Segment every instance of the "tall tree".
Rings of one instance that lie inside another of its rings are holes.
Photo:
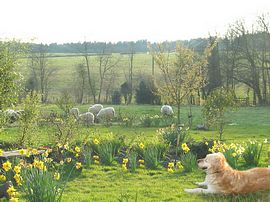
[[[211,37],[209,38],[209,42],[212,46],[215,42],[216,44],[213,49],[212,48],[211,54],[208,59],[207,72],[207,84],[204,89],[206,91],[205,94],[208,95],[216,88],[220,86],[221,86],[222,82],[220,67],[220,63],[219,50],[218,43],[215,41],[217,41],[217,37]]]
[[[41,99],[42,103],[46,103],[48,98],[50,86],[51,80],[52,82],[53,75],[56,71],[56,69],[51,67],[49,67],[48,54],[48,48],[46,45],[40,44],[38,49],[31,52],[30,59],[30,68],[32,72],[32,76],[34,77],[35,83],[39,86],[36,86],[36,89],[40,92],[41,96]]]
[[[171,53],[161,44],[159,44],[156,50],[152,50],[152,54],[154,55],[155,61],[157,65],[161,71],[163,77],[163,81],[164,82],[160,83],[159,92],[165,102],[170,103],[176,104],[177,108],[177,123],[180,124],[181,123],[180,116],[180,106],[185,98],[193,93],[199,89],[204,86],[205,80],[205,74],[204,74],[207,63],[207,59],[211,52],[213,45],[205,49],[203,54],[199,55],[190,49],[186,48],[179,44],[177,45],[175,53]]]
[[[18,59],[26,50],[24,46],[16,41],[11,41],[7,42],[0,42],[0,110],[2,110],[10,106],[15,103],[18,97],[19,89],[19,82],[21,79],[21,77],[16,70],[16,68],[18,64]]]

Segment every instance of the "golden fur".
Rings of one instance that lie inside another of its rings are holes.
[[[207,189],[200,188],[190,189],[185,189],[186,192],[193,193],[212,193],[235,194],[243,194],[265,190],[270,189],[270,168],[255,168],[244,171],[239,171],[234,169],[229,166],[223,154],[221,153],[216,153],[212,154],[208,154],[204,159],[198,159],[198,167],[206,171],[206,177],[204,182],[200,183],[196,183],[197,185],[202,186],[207,186]]]

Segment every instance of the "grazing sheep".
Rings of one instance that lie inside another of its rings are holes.
[[[161,114],[164,115],[170,116],[173,115],[173,110],[171,106],[167,105],[163,105],[161,108]]]
[[[100,104],[95,104],[91,106],[90,106],[88,110],[88,112],[90,112],[94,114],[96,116],[99,112],[102,108],[103,110],[103,106]]]
[[[5,114],[8,119],[10,123],[13,123],[17,121],[20,117],[20,116],[15,110],[9,109],[5,111]]]
[[[115,114],[115,111],[113,107],[109,107],[101,109],[97,115],[97,119],[101,120],[100,119],[108,121],[113,118],[114,118]]]
[[[85,112],[87,113],[80,114],[79,117],[79,121],[88,126],[94,124],[94,118],[95,120],[93,113],[89,112]]]
[[[71,108],[73,109],[69,109],[71,110],[69,111],[71,115],[73,115],[77,120],[79,117],[79,109],[77,108]]]

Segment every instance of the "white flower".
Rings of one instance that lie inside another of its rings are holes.
[[[267,137],[264,141],[265,144],[269,143],[268,142]]]

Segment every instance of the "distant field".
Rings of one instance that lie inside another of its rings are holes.
[[[85,64],[85,59],[80,54],[72,53],[56,53],[52,54],[49,54],[48,60],[49,64],[49,68],[57,69],[52,77],[50,86],[49,99],[51,101],[55,101],[59,96],[63,90],[69,90],[70,93],[73,94],[73,88],[75,81],[75,69],[77,65],[81,63]],[[134,55],[133,63],[134,81],[134,86],[137,86],[141,78],[146,78],[152,75],[152,57],[150,54],[142,53],[138,53]],[[114,89],[119,89],[121,84],[127,80],[128,71],[130,60],[128,55],[117,54],[113,54],[113,58],[120,58],[118,65],[115,69],[116,75],[113,86]],[[28,79],[30,71],[28,67],[27,68],[29,61],[26,59],[22,59],[22,61],[18,71],[24,76],[24,79]],[[90,63],[91,69],[94,75],[93,78],[98,79],[98,63],[97,56],[90,56]],[[247,95],[247,86],[240,84],[236,88],[237,97],[245,98]],[[158,83],[159,79],[160,81],[161,74],[159,69],[157,65],[155,65],[155,77]],[[250,102],[252,102],[252,91],[250,91]],[[88,84],[86,82],[86,87]]]

